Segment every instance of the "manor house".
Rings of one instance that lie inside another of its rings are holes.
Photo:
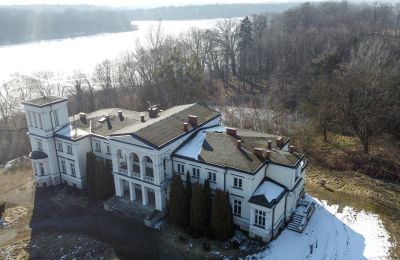
[[[212,190],[220,189],[229,192],[235,225],[241,229],[249,231],[250,236],[266,241],[272,240],[289,222],[289,228],[302,230],[307,220],[307,215],[299,214],[310,210],[308,206],[299,213],[299,199],[303,196],[305,172],[307,161],[301,153],[297,153],[287,137],[228,127],[221,124],[221,113],[204,105],[196,104],[182,105],[163,110],[154,105],[145,112],[139,112],[115,108],[103,109],[89,113],[80,113],[69,118],[66,98],[51,96],[44,96],[23,102],[28,125],[28,133],[32,148],[30,155],[35,181],[38,187],[47,187],[63,183],[81,189],[85,186],[86,153],[93,152],[99,160],[108,160],[112,167],[117,198],[133,205],[139,205],[143,208],[165,212],[170,183],[173,173],[181,175],[183,180],[189,173],[193,182],[203,183],[208,177]]]

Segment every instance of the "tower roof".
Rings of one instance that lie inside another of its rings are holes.
[[[28,100],[22,102],[22,104],[35,106],[39,107],[43,107],[52,104],[54,104],[62,102],[69,100],[66,98],[55,96],[42,96],[40,97]]]

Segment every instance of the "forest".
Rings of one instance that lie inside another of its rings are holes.
[[[129,31],[134,29],[129,20],[122,14],[116,11],[98,8],[84,8],[79,6],[73,7],[34,7],[26,6],[28,7],[15,6],[9,7],[0,7],[0,45],[37,41],[42,40],[57,39],[105,33]]]
[[[105,60],[96,66],[94,73],[87,75],[79,71],[69,77],[70,87],[60,84],[51,83],[52,72],[40,72],[34,75],[15,74],[12,80],[3,84],[3,92],[0,102],[2,117],[9,121],[17,114],[19,101],[38,94],[69,96],[70,112],[75,114],[84,111],[88,112],[107,107],[116,107],[142,111],[151,103],[166,107],[184,103],[201,102],[224,109],[228,107],[251,108],[253,112],[240,114],[240,118],[233,118],[227,111],[225,120],[233,125],[263,131],[290,135],[307,144],[311,134],[320,135],[326,143],[331,133],[359,139],[361,149],[344,157],[352,159],[352,167],[362,167],[367,172],[395,179],[400,178],[398,161],[387,161],[387,156],[378,156],[384,151],[391,157],[399,150],[400,140],[400,90],[399,59],[400,51],[399,28],[400,16],[399,9],[389,4],[354,4],[343,2],[306,3],[274,16],[254,15],[238,20],[227,19],[218,23],[212,30],[192,29],[179,37],[174,38],[162,33],[162,23],[147,35],[148,47],[138,46],[135,50],[123,54],[115,60]]]

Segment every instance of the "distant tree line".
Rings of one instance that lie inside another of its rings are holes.
[[[262,4],[221,4],[199,5],[176,6],[162,7],[146,9],[128,9],[123,11],[126,16],[132,20],[181,20],[202,19],[225,18],[242,17],[254,14],[271,13],[280,13],[287,10],[292,7],[298,5],[298,3],[264,3]]]
[[[94,8],[84,9],[76,7],[66,8],[54,8],[48,7],[39,8],[14,6],[12,7],[0,7],[0,45],[34,41],[65,38],[105,33],[120,32],[132,30],[134,28],[126,17],[120,12],[106,9]]]

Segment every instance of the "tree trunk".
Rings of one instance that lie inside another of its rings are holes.
[[[364,154],[369,154],[369,143],[367,138],[366,140],[364,140],[362,141],[363,149]]]

